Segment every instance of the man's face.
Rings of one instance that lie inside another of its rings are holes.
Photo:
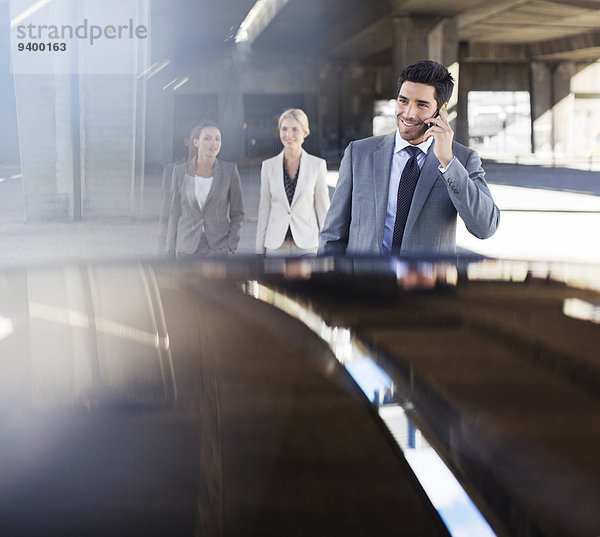
[[[424,120],[432,118],[436,114],[437,106],[434,87],[426,84],[405,81],[401,86],[397,100],[396,107],[396,120],[401,137],[412,144],[418,144],[423,141],[423,137],[428,128]]]

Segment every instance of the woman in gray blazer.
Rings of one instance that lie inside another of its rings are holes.
[[[330,203],[327,182],[327,170],[325,161],[304,151],[302,145],[309,132],[308,118],[301,109],[287,109],[279,118],[279,135],[284,148],[280,154],[262,163],[260,197],[257,227],[256,250],[259,254],[292,256],[315,255],[317,251],[319,236]]]
[[[244,211],[240,178],[236,165],[216,158],[221,148],[221,132],[214,122],[204,122],[193,128],[189,141],[189,161],[174,167],[172,181],[172,196],[166,236],[166,250],[169,255],[186,256],[217,256],[232,253],[237,249]]]

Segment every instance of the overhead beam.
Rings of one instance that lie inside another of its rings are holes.
[[[243,42],[251,45],[269,25],[289,0],[258,0],[250,10],[241,25],[236,36],[236,43]]]
[[[530,55],[533,59],[559,59],[563,57],[567,57],[572,58],[576,55],[580,59],[598,60],[598,50],[600,47],[600,30],[596,30],[588,33],[574,35],[562,38],[533,43],[528,46]]]
[[[345,17],[336,24],[331,26],[329,30],[323,37],[318,45],[318,50],[328,51],[328,55],[343,57],[354,57],[357,45],[366,47],[373,52],[363,54],[359,53],[357,57],[365,57],[372,53],[381,52],[381,40],[385,41],[387,35],[391,45],[391,26],[389,14],[389,7],[383,2],[372,2],[367,10],[362,11],[354,10],[348,11]],[[378,36],[377,31],[382,31],[384,36]]]
[[[506,12],[510,12],[519,6],[524,5],[530,2],[530,0],[504,0],[506,1],[490,2],[478,7],[467,10],[457,15],[457,24],[459,32],[470,25],[476,24],[480,24],[493,17]]]
[[[527,45],[504,44],[496,43],[469,42],[463,41],[460,46],[460,62],[480,62],[484,63],[488,62],[521,63],[530,61],[530,54]]]
[[[544,0],[547,2],[575,7],[580,8],[586,9],[597,10],[598,8],[598,0]]]
[[[582,34],[527,44],[510,44],[479,42],[462,42],[461,47],[460,61],[475,62],[527,62],[533,60],[543,61],[554,60],[596,61],[600,55],[600,30]]]
[[[331,56],[336,57],[358,59],[370,56],[378,53],[390,48],[393,42],[393,32],[391,20],[387,18],[383,18],[354,34],[348,39],[340,43],[331,50]]]

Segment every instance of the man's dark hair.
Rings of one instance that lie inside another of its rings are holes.
[[[454,85],[454,81],[452,76],[445,66],[437,62],[430,60],[420,60],[402,70],[398,79],[398,95],[402,86],[405,81],[429,85],[434,87],[434,96],[439,107],[450,99]]]

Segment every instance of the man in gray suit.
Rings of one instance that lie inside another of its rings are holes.
[[[485,181],[480,159],[476,152],[454,141],[454,133],[449,124],[446,107],[454,86],[452,76],[442,64],[428,60],[421,60],[403,70],[399,77],[396,110],[397,129],[394,133],[351,142],[346,150],[340,166],[338,183],[320,235],[319,255],[386,255],[406,253],[455,253],[456,215],[460,215],[470,233],[481,239],[491,237],[498,227],[500,215]]]

